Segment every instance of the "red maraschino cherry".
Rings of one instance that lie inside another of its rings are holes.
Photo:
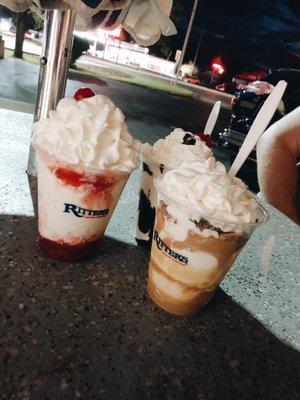
[[[95,96],[95,93],[91,89],[87,87],[83,87],[83,88],[78,89],[74,95],[75,100],[79,101],[83,99],[88,98]]]
[[[210,148],[212,148],[212,143],[211,136],[204,133],[202,132],[198,132],[200,133],[195,133],[195,135],[199,137],[202,141],[204,141],[206,145]]]

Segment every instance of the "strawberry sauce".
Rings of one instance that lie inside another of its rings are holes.
[[[65,185],[73,186],[74,187],[78,187],[85,183],[84,176],[82,173],[79,173],[72,170],[65,168],[61,167],[56,169],[55,170],[55,174],[57,178],[64,182]]]
[[[100,198],[104,200],[104,201],[108,206],[112,199],[112,192],[115,186],[122,178],[116,175],[115,176],[111,175],[97,174],[86,175],[85,173],[76,171],[64,167],[60,167],[53,170],[56,177],[66,185],[71,187],[77,188],[83,185],[85,186],[84,190],[85,194],[83,200],[87,206],[92,207],[97,204]]]
[[[63,185],[74,188],[82,193],[82,204],[79,206],[88,208],[92,210],[101,207],[109,209],[113,203],[112,193],[118,183],[125,179],[123,175],[107,173],[87,173],[84,171],[71,169],[60,165],[51,167],[52,172]],[[76,239],[74,243],[65,241],[61,239],[56,241],[48,239],[39,234],[39,244],[42,250],[49,256],[59,260],[73,262],[80,261],[86,259],[92,255],[100,238],[96,236],[87,238],[83,235],[81,240]]]
[[[206,145],[210,148],[212,148],[212,143],[211,136],[206,134],[202,132],[197,133],[195,135],[199,137],[202,141],[204,141]]]
[[[49,256],[58,260],[64,261],[71,262],[81,261],[88,258],[94,254],[96,247],[97,243],[99,242],[99,238],[95,240],[91,240],[86,242],[79,243],[72,245],[62,241],[56,242],[43,237],[39,234],[39,244],[42,250]]]

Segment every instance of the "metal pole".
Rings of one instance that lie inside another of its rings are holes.
[[[186,34],[182,50],[178,65],[178,67],[176,77],[174,82],[175,86],[178,80],[178,79],[185,54],[188,42],[192,27],[196,11],[198,4],[198,0],[194,0],[193,8],[191,14],[189,23]]]
[[[200,37],[198,43],[196,51],[193,62],[193,68],[192,72],[194,70],[198,54],[200,46],[200,45],[202,42],[203,37],[203,33],[204,29],[202,28]]]
[[[62,10],[46,11],[45,15],[42,56],[40,59],[40,67],[34,122],[46,118],[50,110],[54,110],[58,102],[64,95],[66,84],[73,39],[73,32],[75,17],[75,12],[69,9],[67,10]],[[27,170],[27,174],[35,175],[35,157],[33,147],[30,148]]]

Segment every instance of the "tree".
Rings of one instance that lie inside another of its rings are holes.
[[[23,45],[24,41],[25,33],[28,29],[32,29],[38,31],[42,30],[43,26],[43,20],[32,11],[27,9],[25,12],[18,13],[14,15],[12,19],[15,24],[16,28],[16,40],[15,45],[14,56],[18,58],[23,58]]]
[[[16,38],[15,45],[14,56],[18,58],[23,58],[23,45],[25,33],[28,29],[32,29],[38,31],[43,30],[43,20],[31,10],[27,10],[23,12],[17,13],[14,12],[5,7],[0,5],[0,18],[7,18],[11,19],[11,20],[14,25],[16,29]]]
[[[181,68],[180,69],[181,74],[184,79],[187,76],[196,76],[199,72],[198,67],[194,65],[192,61],[187,62],[189,63],[182,64]]]
[[[75,62],[84,52],[88,50],[89,46],[89,42],[86,39],[78,37],[79,36],[74,36],[74,38],[71,56],[70,62],[70,66],[73,68],[76,68]]]
[[[27,11],[25,11],[17,14],[16,25],[16,35],[15,44],[14,57],[19,58],[23,58],[23,45],[26,28],[26,17]]]
[[[32,23],[31,21],[32,29],[33,29],[37,31],[41,31],[43,28],[43,20],[36,14],[32,11],[30,11],[30,14],[32,18]]]

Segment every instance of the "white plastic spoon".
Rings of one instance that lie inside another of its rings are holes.
[[[204,130],[204,134],[208,135],[212,135],[211,134],[215,126],[216,122],[217,121],[221,106],[221,101],[217,101],[214,105],[211,111],[205,127]]]
[[[253,149],[270,122],[273,116],[284,93],[287,85],[287,82],[280,80],[276,86],[270,94],[264,104],[261,108],[254,121],[239,151],[229,171],[229,175],[235,176]]]

